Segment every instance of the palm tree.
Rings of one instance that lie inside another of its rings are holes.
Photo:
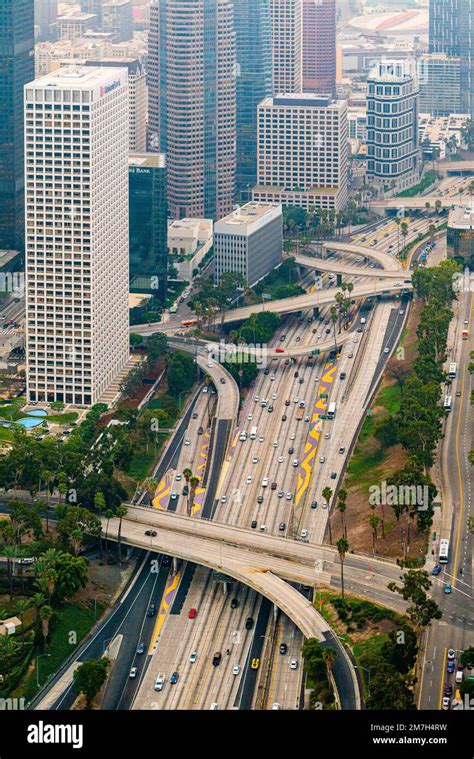
[[[329,648],[324,648],[322,654],[323,660],[325,664],[328,676],[328,680],[330,680],[330,674],[337,658],[337,653],[335,649],[328,647]]]
[[[337,308],[333,305],[330,310],[330,318],[333,324],[334,341],[335,345],[335,349],[337,352],[337,347],[336,326],[339,316],[338,318]]]
[[[377,552],[377,529],[380,519],[377,515],[371,514],[369,518],[369,523],[372,528],[373,550],[375,556]]]
[[[42,593],[38,592],[33,595],[31,601],[35,608],[35,626],[38,631],[38,623],[40,619],[40,608],[44,605],[46,598]]]
[[[341,518],[341,527],[343,536],[347,536],[345,524],[345,520],[344,515],[345,512],[347,507],[345,501],[346,500],[341,500],[339,495],[337,506],[337,510],[340,512]]]
[[[322,495],[325,500],[327,505],[329,511],[330,502],[333,492],[329,486],[325,486],[325,487],[322,491]],[[330,514],[328,514],[328,523],[330,543],[332,546],[332,532],[331,525]]]
[[[105,513],[105,517],[107,521],[106,523],[105,540],[105,546],[107,556],[108,554],[108,544],[107,539],[108,535],[108,531],[110,519],[112,519],[114,515],[114,512],[110,509],[106,509]]]
[[[115,515],[119,520],[118,539],[118,549],[119,567],[121,568],[122,559],[121,556],[121,542],[122,538],[121,534],[122,522],[123,517],[125,517],[128,511],[127,506],[123,503],[118,506],[116,510]]]
[[[195,475],[191,476],[189,481],[190,485],[190,488],[188,500],[188,514],[191,515],[192,513],[192,507],[194,503],[195,493],[196,493],[196,489],[200,481],[199,477]]]
[[[53,608],[49,605],[44,605],[39,609],[40,618],[42,622],[43,642],[43,647],[46,648],[46,643],[49,633],[49,623],[53,614]]]
[[[30,608],[31,604],[30,599],[17,599],[14,606],[15,612],[19,616],[21,623],[22,628],[21,631],[22,638],[24,634],[24,615],[26,611]]]
[[[79,553],[82,542],[83,534],[80,529],[77,529],[70,532],[69,538],[74,551],[74,555],[77,557]]]
[[[185,468],[182,473],[184,477],[187,484],[189,484],[190,480],[190,479],[193,475],[193,473],[191,469],[189,468]]]
[[[152,477],[148,477],[144,480],[143,485],[143,487],[147,493],[150,499],[154,496],[155,492],[156,492],[157,484],[156,480]]]
[[[349,548],[349,543],[345,537],[341,537],[336,544],[340,560],[341,570],[341,589],[342,601],[343,605],[345,604],[344,591],[344,562],[346,554]]]

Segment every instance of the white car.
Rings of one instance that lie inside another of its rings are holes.
[[[281,455],[278,459],[278,463],[280,463],[280,464],[284,462],[284,457],[282,456]]]
[[[292,658],[291,660],[290,658],[290,668],[295,670],[296,669],[298,668],[298,662],[296,659]]]
[[[404,310],[402,309],[399,310],[399,315],[403,315],[404,314]]]
[[[449,710],[450,706],[450,702],[451,700],[449,696],[444,696],[442,700],[442,709],[445,710]]]
[[[356,335],[353,340],[354,343],[357,343],[358,341],[358,336]]]
[[[389,352],[389,348],[387,347],[385,347],[383,351],[384,354],[388,354]]]
[[[227,496],[225,495],[224,494],[221,498],[221,503],[226,503],[227,501]]]
[[[177,481],[181,481],[182,479],[182,475],[181,473],[177,473],[175,479]]]
[[[299,465],[299,461],[296,459],[294,459],[292,463],[293,468],[294,467],[298,467]]]
[[[189,446],[191,443],[192,442],[188,439],[187,438],[184,442],[185,447],[186,446]]]
[[[280,710],[280,708],[281,708],[279,703],[276,702],[272,704],[272,710]]]
[[[294,398],[294,403],[298,403],[299,402],[299,398],[297,397]]]
[[[280,491],[282,490],[278,491],[277,496],[279,498],[285,497],[284,496],[284,491]]]
[[[130,670],[129,674],[129,678],[134,679],[132,678],[136,678],[138,670],[138,668],[136,667],[132,667]]]
[[[279,446],[279,441],[277,440],[276,439],[273,443],[273,447],[276,448]]]
[[[191,663],[195,663],[197,659],[197,653],[194,652],[190,654],[189,661]]]
[[[296,436],[295,433],[291,433],[290,438],[290,440],[295,440]]]
[[[264,442],[265,439],[263,435],[260,435],[259,437],[259,441],[260,443]]]
[[[274,381],[275,379],[275,375],[271,375],[270,378],[271,381]]]
[[[255,396],[254,398],[254,402],[259,402],[260,398],[259,400],[259,396]]]
[[[254,464],[258,464],[259,462],[259,461],[258,457],[253,457],[252,462]]]
[[[319,460],[320,463],[323,464],[325,463],[325,456],[321,456]]]
[[[252,421],[253,417],[253,414],[249,414],[247,418],[249,420],[247,421]]]
[[[302,539],[307,538],[308,534],[308,530],[306,529],[302,529],[301,532],[301,537]]]
[[[208,368],[213,368],[214,364],[213,362],[208,362],[207,365]]]
[[[326,439],[330,439],[330,434],[329,432],[325,432],[324,436],[325,438]]]
[[[287,500],[291,501],[293,497],[293,493],[291,492],[287,492],[286,497]]]
[[[155,682],[155,683],[154,687],[155,691],[161,691],[163,687],[165,680],[164,676],[158,676]]]
[[[449,649],[447,653],[447,659],[450,660],[454,660],[456,657],[456,651],[453,649]]]
[[[269,478],[268,477],[264,477],[262,481],[262,487],[268,487],[269,482]]]
[[[240,665],[234,665],[232,669],[232,674],[235,676],[239,674],[240,672]]]
[[[253,476],[251,475],[249,475],[246,480],[247,484],[252,484],[253,480]]]
[[[317,376],[314,378],[314,381],[319,381],[320,378]]]
[[[327,509],[328,507],[328,505],[326,501],[323,501],[322,506],[323,509]]]
[[[276,393],[273,393],[272,395],[272,399],[275,400],[276,400],[277,396]]]

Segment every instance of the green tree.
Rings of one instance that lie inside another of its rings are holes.
[[[122,504],[116,509],[115,516],[119,519],[118,540],[118,551],[119,567],[121,567],[122,563],[121,549],[122,543],[122,536],[121,532],[122,526],[122,520],[127,514],[128,510],[126,504]]]
[[[49,605],[45,605],[40,608],[39,613],[40,618],[42,623],[43,641],[43,647],[46,648],[47,641],[49,634],[49,625],[54,613],[53,608]]]
[[[345,537],[341,537],[337,542],[336,545],[338,552],[340,561],[341,573],[341,592],[343,606],[345,604],[344,587],[344,563],[345,557],[349,549],[349,543]]]
[[[73,672],[73,690],[77,695],[84,694],[86,698],[86,709],[91,709],[94,699],[101,689],[106,680],[109,664],[109,660],[104,657],[96,660],[92,659],[84,662]]]

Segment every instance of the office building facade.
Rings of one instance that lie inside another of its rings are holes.
[[[419,84],[419,112],[424,113],[429,113],[433,116],[449,116],[450,114],[461,113],[462,104],[461,91],[461,81],[460,58],[447,56],[443,53],[424,55],[420,57],[418,78]]]
[[[303,80],[302,75],[302,0],[271,0],[272,55],[273,65],[273,94],[294,93],[302,91]]]
[[[27,299],[26,322],[28,399],[35,401],[60,401],[81,406],[93,405],[126,364],[129,354],[128,267],[128,89],[127,70],[86,67],[67,67],[25,85],[26,217],[26,269]]]
[[[35,0],[34,10],[35,16],[36,38],[37,41],[48,41],[54,39],[56,34],[56,23],[58,15],[58,0]]]
[[[166,192],[166,160],[163,154],[142,153],[129,155],[129,248],[130,270],[130,291],[151,293],[163,306],[166,298],[168,253],[167,246],[167,229],[168,223]]]
[[[469,113],[474,119],[474,0],[430,0],[429,7],[429,53],[443,53],[451,57],[460,57],[461,113]]]
[[[148,95],[145,70],[142,62],[137,59],[131,60],[116,58],[118,59],[108,59],[87,61],[85,65],[90,66],[127,68],[128,74],[129,108],[129,149],[131,153],[141,153],[146,151],[146,126]]]
[[[272,45],[270,15],[270,0],[241,0],[234,4],[234,22],[236,41],[237,74],[236,83],[237,117],[236,126],[237,131],[236,164],[236,187],[237,199],[248,200],[252,189],[256,182],[257,170],[257,106],[266,97],[272,95]]]
[[[133,22],[132,5],[130,0],[103,0],[101,11],[101,27],[103,32],[114,34],[114,41],[121,42],[129,40],[133,37]]]
[[[149,151],[166,153],[167,159],[169,212],[173,218],[196,217],[221,218],[232,210],[234,200],[236,147],[236,72],[235,39],[233,16],[233,1],[227,0],[154,0],[151,9],[148,68],[149,102]]]
[[[24,142],[23,86],[34,77],[34,8],[32,0],[2,0],[0,12],[0,201],[0,249],[24,251]]]
[[[249,286],[253,286],[280,263],[283,247],[283,221],[281,205],[249,202],[214,224],[214,248],[215,274],[217,283],[225,272],[238,272],[242,274]]]
[[[378,183],[387,190],[403,190],[415,185],[419,180],[421,164],[418,134],[418,91],[414,61],[386,61],[380,63],[373,69],[368,78],[367,107],[367,174],[369,179]]]
[[[282,95],[267,99],[260,104],[258,114],[258,183],[253,191],[253,199],[260,202],[279,203],[285,206],[299,205],[307,210],[314,207],[339,210],[346,205],[348,190],[348,132],[347,105],[345,101],[335,101],[329,96],[315,95],[310,92],[290,95]]]
[[[472,269],[474,265],[474,206],[472,203],[466,206],[457,206],[449,211],[447,230],[447,252],[448,258],[452,258],[457,260]]]
[[[303,77],[303,91],[308,92],[330,94],[335,96],[336,92],[336,4],[335,0],[303,0],[303,32],[302,55]]]

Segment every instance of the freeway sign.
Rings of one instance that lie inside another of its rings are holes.
[[[315,355],[320,355],[320,351],[319,349],[315,349],[311,351],[311,355],[317,356]]]
[[[322,399],[328,399],[328,394],[326,393],[321,393],[319,397]]]

